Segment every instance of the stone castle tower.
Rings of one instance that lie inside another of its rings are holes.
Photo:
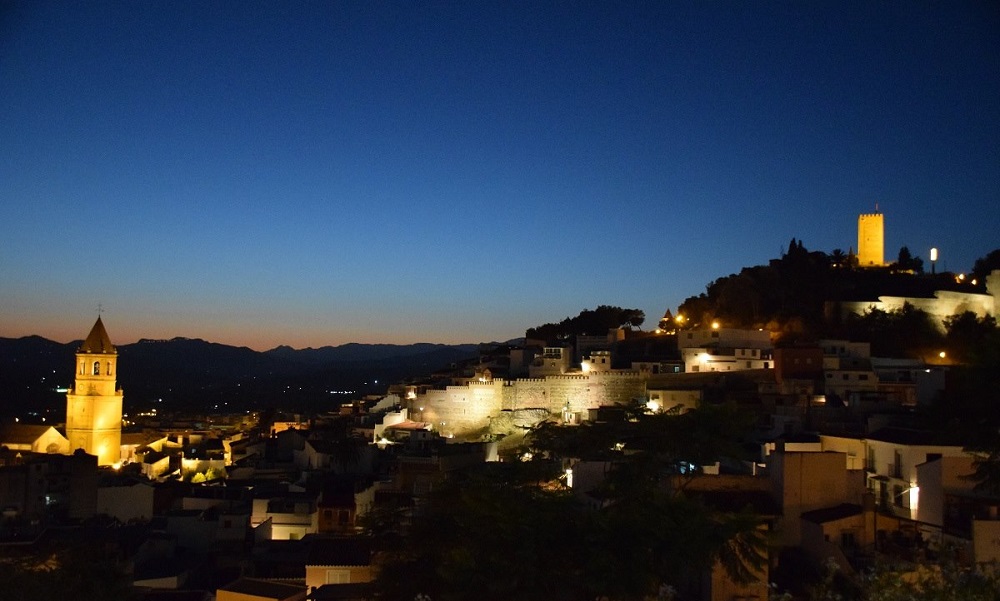
[[[884,258],[884,221],[883,214],[877,212],[870,214],[860,214],[858,221],[858,247],[857,258],[859,267],[881,267],[885,265]]]
[[[75,385],[67,394],[66,438],[70,441],[70,452],[80,449],[98,457],[98,465],[111,465],[120,461],[121,430],[123,393],[116,385],[117,363],[117,350],[112,344],[100,317],[97,321],[76,354]]]

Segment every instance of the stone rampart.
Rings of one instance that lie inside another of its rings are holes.
[[[435,429],[446,435],[465,436],[489,428],[491,419],[499,417],[502,411],[543,410],[549,414],[560,415],[571,412],[585,418],[588,410],[602,405],[621,404],[646,395],[646,378],[639,372],[602,372],[586,375],[579,374],[520,379],[510,382],[499,380],[471,383],[465,386],[450,386],[443,390],[429,390],[407,401],[413,419],[431,423]]]

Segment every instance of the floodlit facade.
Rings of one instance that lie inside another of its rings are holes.
[[[858,225],[858,266],[863,267],[881,267],[885,265],[884,256],[884,217],[882,213],[859,214]]]
[[[686,373],[709,372],[740,371],[754,369],[769,369],[774,365],[769,355],[757,348],[728,348],[706,347],[690,347],[681,349]]]
[[[99,316],[91,331],[76,354],[75,381],[74,386],[67,394],[66,438],[68,439],[70,452],[80,449],[98,457],[98,465],[112,465],[120,461],[123,391],[116,386],[118,352],[112,343]]]

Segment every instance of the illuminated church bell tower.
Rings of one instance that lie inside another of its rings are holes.
[[[120,461],[122,410],[123,392],[116,387],[117,364],[117,350],[112,344],[100,317],[97,321],[76,354],[75,383],[67,395],[66,435],[70,444],[70,450],[82,449],[89,454],[98,456],[98,465],[111,465]]]

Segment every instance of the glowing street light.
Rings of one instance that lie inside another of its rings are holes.
[[[936,262],[938,259],[938,250],[935,246],[930,249],[930,258],[932,269],[932,275],[936,272],[935,268],[936,266]]]

